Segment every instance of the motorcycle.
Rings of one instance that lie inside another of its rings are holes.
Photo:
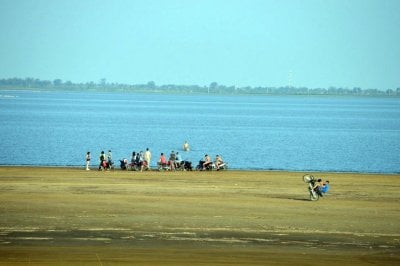
[[[313,201],[317,201],[321,196],[322,198],[322,193],[317,189],[318,190],[313,189],[314,185],[315,185],[316,179],[311,175],[307,174],[303,176],[303,181],[308,184],[308,188],[310,196],[310,200]]]

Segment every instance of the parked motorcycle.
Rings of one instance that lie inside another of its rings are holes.
[[[312,201],[316,201],[322,196],[320,191],[318,190],[313,189],[314,185],[315,185],[316,179],[311,175],[307,174],[303,176],[303,181],[308,184],[308,188],[310,196],[310,200]]]

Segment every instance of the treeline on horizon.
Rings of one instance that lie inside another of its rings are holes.
[[[276,87],[252,87],[248,86],[242,87],[221,85],[216,82],[212,82],[209,86],[189,85],[177,85],[173,84],[163,85],[156,85],[155,81],[150,81],[145,84],[132,84],[108,83],[105,78],[96,83],[92,81],[84,83],[74,83],[70,81],[65,82],[60,79],[56,79],[52,81],[48,80],[43,80],[32,78],[9,78],[7,79],[0,79],[0,89],[23,89],[38,90],[83,91],[116,92],[138,92],[161,93],[166,93],[221,94],[247,94],[270,95],[340,95],[363,96],[400,96],[400,87],[396,89],[381,90],[377,89],[363,89],[358,87],[350,88],[333,87],[325,88],[313,88],[288,86]]]

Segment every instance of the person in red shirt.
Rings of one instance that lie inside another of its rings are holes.
[[[158,164],[158,169],[160,170],[167,166],[167,161],[164,154],[162,152],[159,159],[159,160],[157,164]]]

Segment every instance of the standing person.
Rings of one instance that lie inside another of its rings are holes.
[[[176,156],[175,152],[173,151],[171,151],[171,153],[169,157],[170,170],[175,170]]]
[[[106,156],[104,152],[105,151],[102,151],[99,157],[100,164],[99,165],[99,170],[103,169],[101,168],[104,167],[106,161],[104,160],[106,160]]]
[[[87,152],[86,157],[86,169],[87,171],[91,169],[89,167],[90,165],[90,161],[91,159],[90,152]]]
[[[189,151],[190,149],[189,144],[186,140],[183,145],[183,150],[185,151]]]
[[[136,159],[136,152],[134,151],[132,152],[131,161],[131,162],[132,167],[135,163]]]
[[[136,160],[137,164],[139,167],[140,168],[143,162],[143,151],[141,151],[138,153],[137,154]]]
[[[111,168],[113,167],[112,154],[111,150],[109,150],[108,153],[107,157],[108,157],[107,161],[108,159],[108,168],[112,169]]]
[[[144,159],[147,163],[148,169],[150,169],[151,163],[151,151],[150,153],[149,148],[146,148],[146,150],[144,154]]]

